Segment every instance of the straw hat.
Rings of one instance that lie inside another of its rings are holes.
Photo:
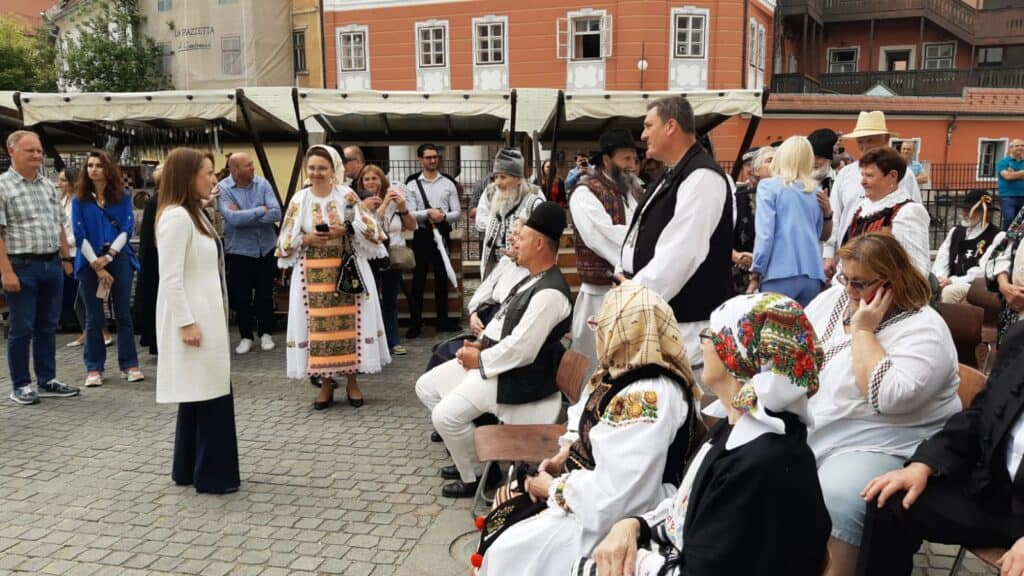
[[[887,134],[895,136],[897,134],[887,129],[884,112],[880,111],[875,111],[867,112],[863,111],[859,114],[857,123],[853,131],[842,135],[843,138],[856,138],[883,134]]]

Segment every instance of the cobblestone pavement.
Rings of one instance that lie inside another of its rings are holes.
[[[140,384],[125,384],[109,369],[107,383],[71,399],[44,399],[40,405],[22,407],[6,399],[10,383],[4,371],[0,408],[0,575],[17,573],[82,575],[130,574],[275,575],[279,574],[412,575],[465,575],[468,571],[464,560],[472,529],[467,501],[441,498],[438,468],[449,462],[441,445],[428,443],[429,419],[413,393],[414,382],[429,353],[431,340],[423,338],[408,343],[410,352],[380,374],[360,378],[367,404],[356,411],[344,402],[344,388],[336,396],[342,402],[321,413],[312,410],[313,386],[284,379],[284,349],[232,357],[242,482],[239,493],[223,496],[197,495],[191,488],[175,486],[169,478],[176,407],[154,404],[155,358],[142,351],[142,367],[150,379]],[[79,349],[63,348],[71,335],[58,337],[59,377],[77,386],[85,377]],[[956,548],[931,545],[918,559],[919,575],[946,574]],[[961,574],[985,574],[976,560],[969,558]],[[108,349],[108,366],[116,366],[116,350]]]

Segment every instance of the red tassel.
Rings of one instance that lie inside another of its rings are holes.
[[[478,530],[482,530],[484,528],[485,524],[485,517],[483,516],[477,516],[474,521],[476,529]]]
[[[482,565],[483,555],[478,553],[474,553],[470,558],[471,565],[475,568],[480,568]]]

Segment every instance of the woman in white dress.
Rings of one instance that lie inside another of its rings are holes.
[[[570,431],[560,439],[561,451],[543,463],[537,475],[526,478],[526,489],[537,502],[547,502],[546,509],[501,531],[492,521],[502,514],[500,510],[488,517],[488,532],[497,534],[485,548],[481,573],[491,576],[522,574],[563,576],[579,556],[588,554],[612,525],[621,518],[643,512],[673,492],[680,479],[683,461],[699,424],[698,412],[692,408],[700,397],[671,308],[656,293],[629,281],[609,291],[600,311],[596,328],[598,366],[583,398],[570,410]]]
[[[156,399],[158,403],[179,403],[176,431],[172,477],[178,485],[194,485],[197,492],[218,493],[234,492],[240,487],[238,453],[230,378],[227,299],[222,246],[212,225],[201,208],[202,202],[209,200],[216,184],[212,162],[199,151],[178,147],[167,156],[163,172],[155,226],[160,274],[156,306],[156,335],[159,351],[157,370]]]
[[[296,193],[286,211],[277,245],[278,264],[282,268],[292,268],[287,333],[287,375],[291,378],[315,377],[321,388],[314,404],[315,409],[324,409],[333,404],[334,378],[342,375],[346,376],[348,402],[356,408],[365,403],[357,381],[357,373],[378,373],[391,359],[386,340],[377,289],[368,259],[387,257],[384,233],[377,224],[373,213],[364,207],[353,190],[338,183],[336,172],[342,165],[340,154],[332,147],[317,144],[307,151],[306,166],[310,186]],[[352,252],[365,290],[361,294],[351,295],[337,291],[336,287],[346,250]]]

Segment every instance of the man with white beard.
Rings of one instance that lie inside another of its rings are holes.
[[[590,160],[594,167],[571,193],[569,203],[574,230],[578,274],[582,283],[573,311],[571,349],[586,355],[590,360],[592,369],[597,361],[595,332],[588,326],[588,321],[599,313],[606,294],[611,289],[613,272],[618,265],[622,244],[642,190],[638,185],[643,183],[633,175],[637,169],[637,148],[630,131],[620,128],[607,131],[599,138],[600,152]]]
[[[483,280],[505,252],[514,222],[520,219],[527,220],[535,207],[545,200],[543,192],[523,178],[524,172],[524,161],[521,151],[513,148],[501,148],[495,157],[493,169],[494,178],[484,191],[477,208],[475,221],[477,229],[484,234],[480,263],[480,275]]]

